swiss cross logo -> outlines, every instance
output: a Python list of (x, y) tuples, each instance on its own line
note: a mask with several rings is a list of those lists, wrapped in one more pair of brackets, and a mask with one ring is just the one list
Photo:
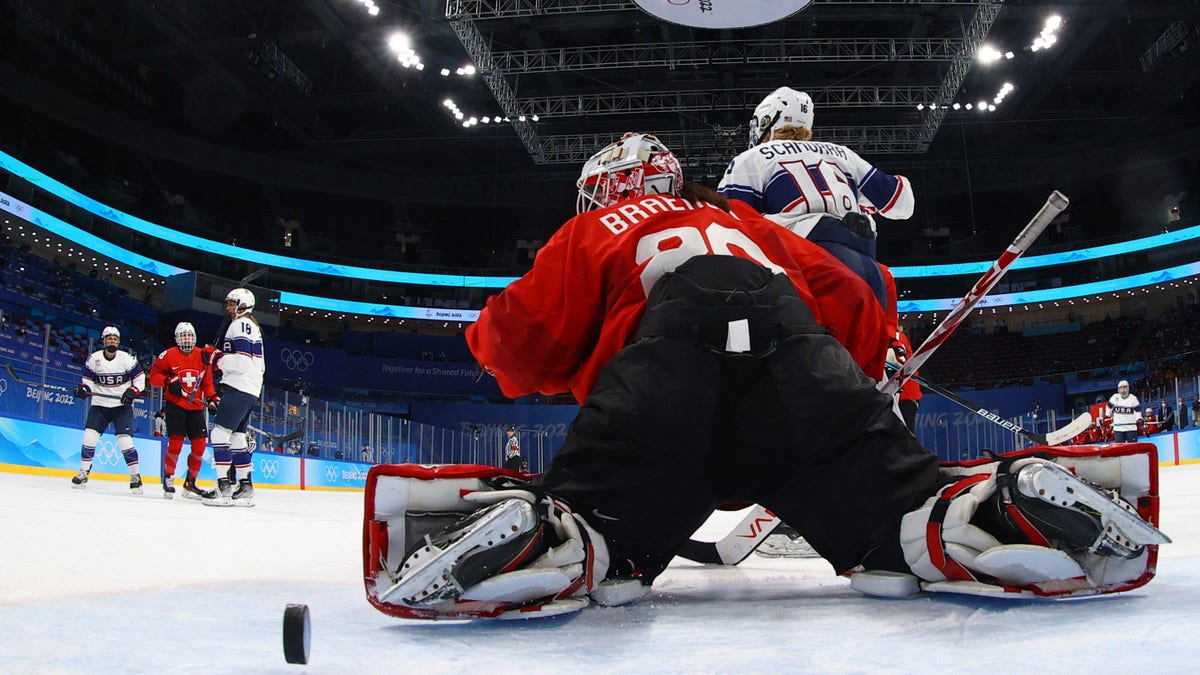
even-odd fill
[(199, 380), (199, 373), (195, 370), (182, 370), (180, 373), (180, 379), (182, 387), (185, 391), (190, 391), (194, 390)]

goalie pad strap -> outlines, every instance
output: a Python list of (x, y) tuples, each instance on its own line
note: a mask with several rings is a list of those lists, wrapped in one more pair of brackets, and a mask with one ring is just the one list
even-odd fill
[(1012, 522), (1027, 536), (1032, 544), (1047, 547), (1051, 547), (1049, 540), (1037, 529), (1015, 505), (1009, 502), (1005, 507), (1007, 513)]
[(966, 568), (947, 554), (942, 534), (943, 525), (950, 505), (954, 499), (965, 493), (976, 484), (991, 479), (991, 474), (973, 474), (945, 488), (932, 508), (926, 528), (927, 541), (931, 563), (935, 565), (949, 580), (962, 581), (973, 581), (977, 578)]

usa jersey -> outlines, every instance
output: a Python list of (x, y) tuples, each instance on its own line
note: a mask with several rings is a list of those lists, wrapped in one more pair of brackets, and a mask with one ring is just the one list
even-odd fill
[[(184, 354), (178, 347), (172, 347), (159, 354), (150, 371), (149, 378), (151, 384), (164, 389), (164, 396), (166, 400), (187, 410), (201, 410), (215, 393), (211, 371), (204, 361), (202, 348), (193, 348), (188, 354)], [(166, 388), (172, 377), (177, 377), (183, 395), (176, 395)]]
[(1111, 395), (1107, 407), (1107, 414), (1112, 417), (1113, 431), (1136, 431), (1138, 420), (1142, 418), (1141, 405), (1136, 395), (1130, 394), (1123, 398), (1119, 393)]
[(745, 202), (781, 225), (806, 237), (818, 219), (810, 214), (827, 214), (839, 218), (849, 212), (878, 214), (891, 219), (906, 219), (912, 215), (915, 200), (909, 181), (901, 176), (894, 176), (878, 170), (850, 149), (834, 143), (810, 141), (774, 140), (754, 147), (738, 155), (730, 163), (717, 189), (724, 197)]
[(777, 273), (786, 273), (817, 319), (840, 341), (869, 375), (880, 373), (887, 340), (881, 308), (866, 285), (824, 250), (766, 220), (744, 205), (731, 214), (709, 204), (697, 204), (663, 194), (629, 200), (576, 216), (563, 225), (538, 252), (532, 270), (488, 301), (478, 320), (467, 329), (466, 336), (473, 355), (494, 376), (505, 395), (513, 398), (538, 392), (548, 394), (570, 391), (580, 403), (586, 398), (604, 365), (623, 347), (636, 330), (645, 308), (647, 293), (662, 276), (696, 255), (732, 255), (752, 260)]
[(222, 371), (222, 384), (257, 397), (261, 394), (265, 368), (263, 354), (263, 343), (261, 331), (257, 323), (246, 317), (240, 317), (233, 320), (226, 332), (222, 345), (218, 368)]
[(132, 387), (138, 393), (145, 389), (145, 375), (141, 366), (137, 359), (126, 351), (118, 350), (110, 360), (103, 350), (98, 350), (88, 357), (83, 367), (82, 382), (95, 393), (109, 395), (101, 397), (97, 396), (91, 399), (91, 405), (108, 408), (114, 408), (122, 405), (120, 398), (126, 390)]

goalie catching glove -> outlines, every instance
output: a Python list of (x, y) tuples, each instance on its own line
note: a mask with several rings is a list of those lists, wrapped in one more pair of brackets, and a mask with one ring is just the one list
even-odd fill
[(1027, 596), (1056, 597), (1115, 593), (1145, 585), (1154, 574), (1158, 545), (1171, 541), (1152, 524), (1157, 520), (1157, 465), (1152, 444), (1134, 444), (1094, 448), (1039, 448), (1002, 457), (999, 461), (943, 465), (943, 472), (949, 483), (916, 510), (903, 516), (899, 538), (907, 564), (916, 577), (876, 572), (861, 572), (851, 576), (852, 587), (869, 594), (904, 595), (917, 590), (1014, 597)]
[(491, 467), (470, 465), (436, 467), (382, 465), (373, 467), (368, 477), (364, 562), (368, 600), (383, 612), (407, 618), (525, 618), (574, 612), (589, 605), (589, 596), (603, 604), (620, 604), (640, 597), (646, 590), (638, 580), (603, 582), (610, 566), (605, 540), (566, 504), (537, 490), (515, 474)]

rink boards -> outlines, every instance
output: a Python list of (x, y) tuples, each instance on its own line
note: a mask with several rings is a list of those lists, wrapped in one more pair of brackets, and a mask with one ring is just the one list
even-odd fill
[[(79, 469), (82, 429), (8, 416), (0, 416), (0, 471), (49, 475), (73, 476)], [(253, 478), (256, 486), (310, 490), (363, 490), (370, 464), (290, 455), (262, 451), (253, 454)], [(128, 481), (128, 471), (114, 436), (109, 429), (101, 438), (96, 448), (91, 475), (91, 479)], [(133, 439), (139, 462), (139, 470), (145, 483), (157, 484), (166, 447), (165, 438), (135, 435)], [(212, 484), (216, 478), (210, 447), (205, 454), (199, 478), (200, 484)], [(174, 475), (178, 478), (184, 475), (189, 447), (186, 441)]]

